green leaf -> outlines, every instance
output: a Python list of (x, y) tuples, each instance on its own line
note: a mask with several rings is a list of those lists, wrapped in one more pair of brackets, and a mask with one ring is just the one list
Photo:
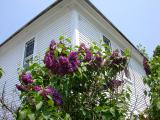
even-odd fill
[(71, 39), (69, 38), (68, 38), (65, 40), (69, 43), (71, 43)]
[(157, 103), (157, 107), (160, 111), (160, 101), (158, 101)]
[(29, 114), (28, 116), (29, 120), (35, 120), (35, 114)]
[(66, 120), (71, 120), (71, 118), (69, 114), (66, 114), (65, 118), (63, 119)]
[(130, 99), (130, 94), (128, 93), (126, 93), (126, 97), (129, 101)]
[(64, 40), (64, 36), (60, 36), (59, 40)]
[(46, 96), (51, 100), (52, 100), (52, 97), (49, 95)]
[(53, 107), (54, 103), (52, 99), (49, 99), (48, 101), (48, 105)]
[(24, 110), (19, 112), (20, 116), (21, 119), (24, 120), (26, 119), (26, 111)]
[(131, 56), (130, 53), (129, 49), (125, 49), (124, 52), (125, 56), (130, 57)]
[(110, 109), (110, 113), (114, 116), (115, 116), (115, 110), (112, 106)]
[(40, 102), (36, 105), (36, 109), (38, 112), (39, 108), (40, 110), (43, 104), (42, 100), (41, 102)]

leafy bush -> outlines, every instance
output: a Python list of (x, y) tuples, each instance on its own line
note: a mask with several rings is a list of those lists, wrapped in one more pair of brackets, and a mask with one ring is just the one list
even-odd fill
[(145, 47), (141, 44), (139, 44), (136, 46), (139, 51), (147, 58), (149, 58), (149, 56), (146, 51), (146, 47)]
[[(129, 89), (123, 89), (124, 82), (123, 79), (117, 79), (117, 75), (123, 71), (127, 64), (128, 59), (129, 55), (126, 49), (126, 56), (121, 56), (118, 50), (111, 52), (105, 51), (104, 47), (108, 49), (108, 45), (102, 44), (101, 48), (94, 43), (89, 49), (83, 42), (80, 46), (76, 46), (73, 48), (64, 44), (64, 40), (61, 36), (60, 42), (51, 41), (50, 45), (45, 54), (44, 60), (44, 64), (38, 64), (37, 62), (33, 62), (29, 67), (21, 71), (19, 75), (20, 84), (16, 85), (17, 89), (21, 91), (20, 98), (22, 103), (19, 109), (15, 112), (16, 119), (20, 120), (24, 120), (28, 119), (33, 120), (63, 120), (61, 119), (68, 120), (119, 120), (127, 118), (128, 106), (128, 102), (130, 98), (130, 93)], [(68, 38), (66, 41), (70, 41)]]
[(147, 66), (148, 71), (149, 71), (147, 75), (144, 79), (144, 83), (148, 85), (150, 89), (151, 90), (147, 93), (145, 90), (146, 96), (147, 94), (150, 98), (150, 105), (148, 109), (148, 115), (151, 120), (156, 120), (160, 119), (160, 113), (159, 115), (160, 111), (160, 56), (159, 47), (157, 47), (155, 51), (154, 56), (151, 60), (146, 63), (148, 67)]
[(1, 67), (0, 68), (0, 79), (2, 77), (3, 71)]
[(160, 56), (160, 45), (158, 45), (155, 50), (154, 53), (153, 57), (158, 56)]

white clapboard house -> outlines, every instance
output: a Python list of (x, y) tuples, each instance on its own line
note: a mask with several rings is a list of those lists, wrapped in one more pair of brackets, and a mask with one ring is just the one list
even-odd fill
[(0, 45), (0, 66), (4, 69), (5, 73), (3, 77), (1, 78), (0, 83), (0, 94), (2, 91), (2, 86), (6, 81), (6, 99), (12, 102), (13, 96), (13, 90), (15, 90), (15, 86), (18, 82), (18, 73), (17, 71), (18, 65), (25, 66), (28, 60), (28, 59), (32, 58), (37, 55), (41, 56), (43, 58), (45, 51), (49, 44), (51, 40), (59, 39), (59, 36), (64, 36), (67, 38), (71, 38), (73, 45), (78, 45), (82, 43), (88, 44), (92, 42), (99, 42), (99, 40), (104, 40), (105, 43), (111, 46), (112, 50), (118, 49), (122, 52), (127, 47), (131, 52), (131, 57), (130, 61), (129, 66), (130, 75), (123, 78), (131, 88), (132, 90), (131, 104), (131, 108), (137, 111), (137, 112), (142, 111), (145, 109), (148, 103), (148, 100), (146, 100), (143, 91), (147, 88), (143, 83), (143, 79), (142, 79), (145, 74), (143, 67), (143, 56), (131, 42), (110, 22), (89, 0), (57, 0), (53, 4), (43, 11), (29, 22), (21, 28)]

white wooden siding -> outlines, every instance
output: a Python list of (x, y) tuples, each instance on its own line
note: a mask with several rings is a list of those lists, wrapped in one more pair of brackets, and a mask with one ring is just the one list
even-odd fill
[(92, 42), (100, 43), (98, 42), (102, 39), (100, 31), (93, 25), (85, 18), (83, 16), (79, 15), (79, 39), (80, 43), (86, 43), (84, 44), (88, 45)]
[(65, 37), (66, 38), (71, 38), (72, 36), (72, 21), (71, 17), (72, 19), (72, 15), (71, 13), (73, 12), (70, 12), (57, 19), (51, 24), (48, 26), (42, 29), (36, 36), (37, 46), (38, 46), (37, 49), (37, 53), (42, 57), (43, 57), (47, 47), (49, 46), (51, 40), (59, 40), (59, 38), (61, 35)]

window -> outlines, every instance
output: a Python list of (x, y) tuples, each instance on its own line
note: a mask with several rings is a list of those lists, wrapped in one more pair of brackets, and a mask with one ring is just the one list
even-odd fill
[(126, 55), (125, 54), (123, 50), (121, 49), (120, 51), (122, 56)]
[(25, 45), (25, 50), (24, 59), (24, 63), (23, 67), (28, 67), (30, 61), (33, 60), (34, 46), (34, 37), (32, 40), (28, 41)]
[(105, 36), (103, 34), (103, 41), (107, 46), (108, 44), (108, 49), (106, 48), (108, 50), (111, 50), (111, 43), (109, 39)]

